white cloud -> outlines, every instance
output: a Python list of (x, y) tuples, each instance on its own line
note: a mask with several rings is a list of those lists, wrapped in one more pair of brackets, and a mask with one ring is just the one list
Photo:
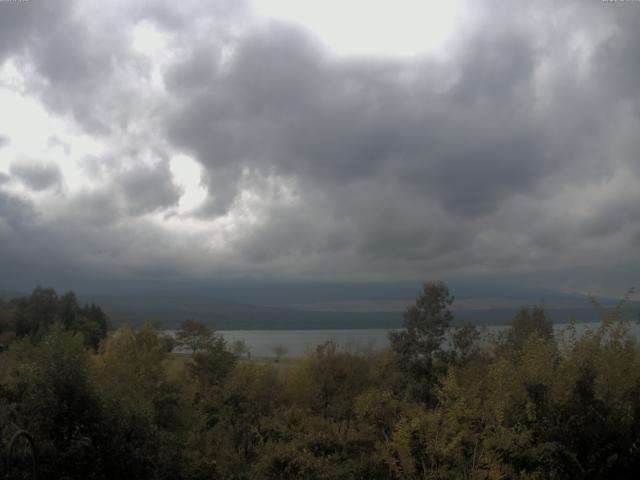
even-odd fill
[(382, 55), (405, 56), (440, 53), (457, 29), (461, 28), (463, 12), (463, 3), (458, 0), (398, 0), (393, 2), (364, 0), (328, 0), (313, 2), (307, 2), (296, 0), (253, 0), (254, 7), (261, 16), (294, 22), (307, 28), (334, 52), (345, 55)]
[(201, 165), (191, 158), (183, 154), (174, 156), (170, 162), (170, 169), (175, 182), (182, 188), (183, 193), (180, 198), (179, 203), (179, 214), (185, 214), (192, 213), (195, 209), (203, 203), (207, 195), (206, 189), (203, 185), (202, 178), (202, 169)]

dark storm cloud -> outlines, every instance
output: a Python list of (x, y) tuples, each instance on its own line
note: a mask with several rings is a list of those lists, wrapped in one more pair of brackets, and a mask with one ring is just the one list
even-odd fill
[[(573, 183), (589, 187), (614, 175), (622, 159), (608, 122), (623, 117), (597, 78), (583, 77), (578, 67), (586, 52), (556, 42), (563, 33), (526, 22), (538, 13), (530, 9), (496, 25), (483, 23), (462, 42), (456, 54), (447, 59), (396, 60), (338, 59), (327, 54), (302, 31), (277, 23), (239, 42), (230, 61), (222, 68), (216, 65), (217, 47), (201, 49), (166, 73), (167, 83), (180, 104), (168, 118), (167, 131), (172, 142), (193, 154), (206, 167), (210, 206), (202, 213), (222, 216), (238, 196), (242, 169), (296, 178), (301, 192), (301, 201), (284, 216), (275, 210), (271, 219), (249, 242), (239, 244), (250, 258), (262, 261), (295, 252), (296, 256), (355, 250), (363, 258), (411, 260), (416, 270), (438, 265), (454, 269), (470, 265), (514, 267), (547, 262), (564, 250), (542, 226), (557, 227), (546, 220), (535, 227), (527, 221), (527, 212), (505, 212), (505, 205), (521, 198), (536, 205), (540, 219), (566, 206), (544, 202), (546, 198)], [(586, 57), (586, 71), (613, 70), (606, 62), (619, 63), (626, 73), (621, 78), (635, 78), (623, 64), (636, 35), (629, 23), (616, 20), (616, 12), (594, 12), (591, 6), (581, 13), (575, 4), (572, 11), (563, 6), (559, 15), (616, 25), (612, 33)], [(567, 232), (576, 242), (606, 226), (579, 226), (575, 218)], [(632, 85), (612, 94), (622, 100)], [(329, 238), (348, 237), (348, 242), (322, 242)], [(615, 55), (600, 53), (613, 47)], [(612, 229), (621, 222), (609, 221)], [(577, 66), (563, 71), (573, 61)], [(517, 247), (502, 244), (516, 241)]]
[(81, 224), (97, 227), (110, 225), (116, 222), (123, 216), (121, 205), (119, 199), (110, 188), (102, 188), (92, 191), (83, 191), (75, 195), (68, 203), (68, 210), (73, 213), (73, 217)]
[(115, 179), (116, 187), (125, 198), (129, 209), (132, 214), (146, 213), (173, 206), (178, 202), (181, 192), (173, 182), (167, 162), (163, 162), (158, 165), (152, 166), (137, 166), (121, 174)]
[(62, 180), (62, 174), (59, 168), (56, 164), (30, 161), (23, 161), (11, 164), (10, 172), (13, 177), (15, 177), (28, 187), (36, 191), (40, 191), (55, 187), (60, 187)]
[(484, 101), (496, 106), (501, 104), (503, 108), (521, 109), (532, 106), (530, 85), (538, 62), (536, 48), (531, 39), (525, 32), (510, 31), (499, 34), (483, 31), (474, 34), (468, 41), (468, 47), (462, 53), (459, 63), (459, 79), (452, 89), (453, 97), (465, 106), (474, 105)]
[[(328, 58), (304, 34), (278, 24), (239, 45), (228, 68), (217, 72), (210, 66), (213, 55), (210, 51), (169, 73), (168, 82), (178, 95), (187, 97), (169, 119), (168, 133), (178, 146), (193, 151), (209, 171), (211, 201), (227, 207), (238, 192), (233, 187), (233, 173), (247, 167), (297, 176), (301, 181), (332, 189), (336, 183), (348, 189), (353, 182), (370, 178), (383, 183), (396, 182), (398, 188), (414, 188), (427, 200), (436, 201), (455, 215), (468, 216), (491, 213), (510, 194), (529, 191), (554, 168), (563, 168), (551, 158), (546, 146), (553, 136), (552, 129), (529, 110), (535, 100), (531, 77), (537, 60), (531, 41), (513, 33), (495, 38), (472, 40), (472, 47), (454, 67), (440, 65), (434, 62), (346, 62)], [(441, 92), (428, 71), (455, 67), (459, 78)], [(207, 72), (199, 79), (193, 78), (196, 72)], [(224, 178), (222, 190), (215, 179)]]
[(620, 233), (626, 228), (637, 229), (640, 225), (640, 210), (638, 207), (640, 200), (640, 194), (637, 190), (620, 192), (617, 196), (599, 204), (584, 222), (582, 226), (582, 234), (588, 238), (598, 238)]
[[(215, 55), (209, 52), (190, 59), (190, 65), (178, 65), (168, 75), (168, 83), (184, 103), (169, 117), (168, 134), (178, 145), (193, 152), (207, 168), (211, 202), (219, 207), (208, 211), (220, 215), (239, 192), (233, 181), (245, 167), (296, 177), (304, 191), (319, 190), (328, 198), (323, 212), (304, 204), (314, 215), (298, 214), (312, 222), (344, 216), (353, 228), (351, 241), (383, 253), (408, 250), (417, 258), (429, 242), (426, 226), (436, 218), (451, 226), (455, 217), (472, 218), (493, 213), (504, 199), (533, 190), (539, 181), (563, 164), (554, 164), (545, 145), (553, 134), (543, 120), (528, 112), (534, 95), (530, 79), (538, 58), (530, 40), (514, 33), (475, 39), (456, 65), (441, 65), (433, 61), (413, 62), (391, 61), (343, 61), (328, 57), (303, 33), (282, 25), (275, 25), (239, 44), (230, 65), (219, 71), (210, 66)], [(431, 71), (451, 69), (456, 79), (444, 87), (432, 78)], [(375, 202), (381, 194), (388, 203), (371, 208), (379, 216), (369, 220), (365, 198)], [(424, 208), (425, 204), (436, 204), (453, 216), (434, 215), (434, 207)], [(194, 77), (195, 72), (208, 72), (199, 79)], [(188, 82), (182, 75), (190, 71)]]
[(73, 195), (69, 201), (69, 212), (76, 216), (79, 220), (93, 226), (108, 226), (122, 220), (166, 209), (176, 205), (181, 195), (180, 189), (174, 184), (166, 161), (153, 165), (137, 165), (132, 159), (122, 163), (134, 163), (133, 167), (122, 170), (110, 171), (122, 167), (120, 162), (111, 163), (107, 160), (95, 158), (91, 164), (90, 172), (103, 183), (101, 187), (91, 190), (83, 190)]
[(598, 46), (593, 55), (594, 74), (601, 83), (603, 94), (608, 94), (609, 98), (616, 98), (620, 101), (631, 100), (638, 101), (640, 93), (640, 84), (637, 79), (640, 74), (640, 59), (637, 54), (637, 49), (640, 44), (640, 32), (637, 27), (640, 17), (640, 8), (627, 8), (619, 11), (616, 20), (618, 27), (609, 37)]
[(24, 226), (30, 224), (34, 220), (37, 215), (35, 208), (28, 202), (20, 198), (2, 191), (0, 189), (0, 221), (4, 221), (8, 225), (14, 229), (19, 229)]
[(30, 2), (4, 2), (0, 7), (0, 61), (4, 60), (7, 56), (19, 53), (24, 49), (27, 40), (33, 31), (45, 26), (47, 22), (55, 23), (60, 17), (64, 15), (66, 9), (73, 2), (41, 2), (34, 1)]
[(97, 103), (91, 96), (103, 90), (123, 38), (118, 35), (110, 35), (110, 41), (95, 42), (84, 18), (77, 15), (78, 3), (74, 1), (54, 2), (36, 0), (27, 2), (3, 2), (0, 6), (0, 61), (12, 56), (17, 58), (22, 63), (32, 63), (47, 82), (41, 82), (28, 78), (29, 86), (36, 91), (47, 105), (62, 113), (74, 113), (87, 129), (95, 132), (109, 130), (104, 120), (98, 117), (95, 107)]
[[(601, 270), (628, 281), (638, 261), (618, 262), (615, 257), (635, 258), (640, 221), (635, 210), (640, 163), (640, 92), (638, 55), (640, 8), (630, 2), (532, 2), (487, 1), (473, 2), (475, 20), (444, 55), (407, 58), (340, 57), (328, 51), (306, 31), (281, 23), (262, 23), (237, 33), (233, 27), (248, 15), (245, 2), (136, 2), (90, 18), (87, 4), (23, 2), (12, 8), (0, 2), (0, 61), (12, 55), (37, 73), (26, 86), (54, 112), (72, 115), (81, 128), (113, 145), (108, 158), (87, 158), (79, 167), (97, 184), (69, 195), (56, 225), (39, 225), (37, 239), (20, 247), (82, 252), (74, 266), (107, 275), (127, 270), (142, 275), (192, 268), (221, 274), (359, 279), (422, 279), (426, 274), (520, 278), (527, 272), (537, 281), (563, 284)], [(204, 225), (222, 225), (220, 253), (208, 244), (215, 231), (199, 235), (166, 231), (143, 217), (158, 212), (174, 219), (181, 192), (164, 160), (152, 166), (140, 160), (143, 152), (165, 159), (177, 152), (189, 154), (202, 165), (207, 198), (194, 217)], [(170, 38), (167, 55), (154, 73), (150, 60), (130, 49), (135, 24), (148, 20)], [(10, 173), (35, 191), (61, 184), (61, 175), (17, 166)], [(28, 218), (31, 207), (14, 197), (2, 197), (1, 214), (15, 222)], [(149, 79), (160, 72), (166, 89), (148, 90)]]

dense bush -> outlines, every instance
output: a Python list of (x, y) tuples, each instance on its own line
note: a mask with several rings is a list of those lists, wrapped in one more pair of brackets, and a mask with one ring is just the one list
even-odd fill
[(613, 310), (597, 329), (578, 335), (573, 327), (555, 336), (543, 308), (521, 309), (509, 329), (491, 340), (470, 325), (452, 328), (451, 297), (444, 284), (429, 284), (405, 315), (407, 329), (391, 337), (390, 347), (383, 352), (358, 355), (341, 350), (332, 342), (319, 346), (300, 359), (277, 363), (239, 358), (213, 330), (189, 320), (183, 324), (176, 341), (192, 353), (180, 356), (171, 353), (173, 343), (150, 325), (119, 328), (97, 343), (104, 315), (96, 306), (80, 308), (73, 297), (38, 288), (30, 298), (0, 305), (0, 324), (9, 347), (0, 354), (0, 424), (3, 441), (17, 428), (27, 428), (34, 434), (40, 447), (43, 478), (51, 479), (514, 479), (634, 478), (640, 469), (640, 350), (619, 308)]

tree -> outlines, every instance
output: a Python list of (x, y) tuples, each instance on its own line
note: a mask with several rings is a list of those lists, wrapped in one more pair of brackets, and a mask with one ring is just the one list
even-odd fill
[(13, 423), (9, 431), (19, 428), (28, 429), (37, 440), (42, 478), (94, 478), (95, 457), (100, 448), (100, 417), (101, 413), (100, 402), (90, 377), (90, 357), (87, 353), (80, 334), (65, 332), (60, 324), (54, 324), (48, 335), (35, 346), (26, 339), (15, 342), (4, 356), (0, 370), (0, 410), (8, 413), (8, 418), (0, 418), (0, 425), (4, 428), (9, 427), (8, 421)]
[[(14, 315), (12, 310), (0, 299), (0, 337), (4, 334), (8, 332), (13, 331), (14, 325)], [(0, 343), (2, 343), (1, 339)]]
[(323, 344), (317, 346), (314, 352), (304, 359), (300, 372), (309, 385), (309, 404), (311, 411), (326, 418), (332, 418), (335, 422), (342, 421), (349, 423), (355, 415), (355, 397), (365, 389), (369, 376), (369, 364), (366, 358), (343, 352), (339, 352), (337, 344), (333, 341), (328, 341)]
[(104, 417), (103, 431), (106, 444), (101, 459), (106, 478), (181, 478), (176, 475), (160, 475), (159, 471), (167, 471), (180, 462), (173, 457), (181, 455), (182, 444), (180, 440), (182, 404), (177, 385), (170, 381), (166, 372), (166, 363), (169, 353), (164, 339), (154, 327), (148, 323), (138, 329), (127, 326), (121, 328), (108, 338), (104, 345), (104, 350), (96, 359), (94, 367), (94, 380), (103, 403)]
[(286, 346), (277, 344), (271, 347), (271, 351), (273, 352), (276, 357), (276, 362), (280, 362), (281, 357), (285, 356), (288, 350)]
[(176, 343), (183, 348), (190, 350), (193, 355), (205, 348), (214, 340), (215, 332), (209, 327), (199, 322), (192, 319), (187, 319), (182, 322), (176, 332)]
[(54, 323), (60, 321), (62, 330), (72, 332), (80, 332), (84, 337), (85, 344), (96, 350), (100, 341), (107, 336), (108, 322), (107, 317), (99, 306), (92, 304), (81, 308), (74, 292), (70, 291), (59, 297), (54, 289), (37, 287), (29, 297), (14, 299), (10, 304), (12, 308), (13, 325), (17, 338), (29, 337), (32, 343), (37, 343), (44, 338)]
[(441, 346), (446, 332), (453, 320), (453, 316), (449, 309), (454, 300), (445, 284), (441, 282), (428, 282), (424, 284), (422, 293), (417, 297), (415, 304), (408, 307), (403, 316), (404, 320), (404, 327), (402, 331), (393, 332), (389, 335), (391, 346), (396, 355), (398, 368), (408, 374), (410, 381), (409, 389), (416, 400), (429, 404), (435, 400), (434, 387), (437, 382), (437, 369), (434, 361), (443, 359)]
[(229, 460), (219, 463), (221, 478), (243, 478), (252, 463), (257, 459), (264, 444), (268, 441), (273, 428), (273, 416), (282, 405), (284, 399), (283, 390), (277, 369), (270, 365), (259, 364), (254, 362), (244, 362), (237, 365), (226, 381), (223, 387), (210, 397), (211, 406), (205, 409), (209, 414), (208, 425), (215, 425), (206, 433), (212, 436), (212, 446), (219, 456)]
[(100, 307), (92, 303), (92, 304), (85, 306), (81, 311), (75, 328), (81, 332), (82, 332), (85, 338), (85, 344), (96, 350), (101, 340), (106, 338), (109, 326), (109, 321), (106, 315)]
[(15, 320), (16, 332), (16, 337), (29, 337), (33, 343), (40, 341), (48, 332), (50, 328), (59, 318), (59, 304), (58, 297), (54, 289), (50, 288), (44, 288), (37, 286), (29, 297), (19, 299), (15, 302), (16, 308)]
[(77, 319), (80, 315), (81, 311), (75, 293), (70, 291), (59, 297), (59, 312), (61, 321), (64, 329), (69, 330), (73, 329), (77, 323)]
[(516, 348), (521, 348), (530, 336), (537, 335), (543, 339), (548, 340), (553, 337), (553, 324), (551, 320), (547, 318), (543, 306), (534, 306), (533, 308), (525, 307), (521, 307), (512, 321), (511, 327), (507, 332), (507, 343)]
[(250, 358), (251, 352), (250, 348), (245, 341), (238, 339), (232, 343), (231, 347), (231, 351), (238, 357), (245, 355)]
[(193, 357), (193, 362), (191, 365), (191, 371), (198, 379), (206, 385), (221, 385), (236, 365), (237, 359), (233, 353), (227, 349), (226, 340), (220, 335), (214, 335), (210, 342), (199, 350)]
[(455, 356), (455, 361), (459, 364), (465, 365), (480, 353), (480, 349), (478, 344), (481, 336), (480, 332), (476, 326), (470, 323), (465, 324), (456, 328), (452, 336), (453, 348), (453, 352)]

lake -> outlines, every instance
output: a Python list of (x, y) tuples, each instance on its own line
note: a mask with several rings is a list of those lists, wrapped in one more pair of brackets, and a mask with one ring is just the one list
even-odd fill
[(255, 330), (219, 331), (229, 343), (239, 340), (244, 341), (251, 351), (251, 355), (260, 357), (275, 356), (272, 350), (275, 346), (283, 346), (286, 350), (285, 356), (299, 356), (303, 354), (309, 349), (333, 339), (340, 348), (356, 352), (366, 349), (373, 350), (382, 350), (388, 345), (388, 329), (354, 329), (352, 330)]
[[(346, 329), (344, 330), (225, 330), (219, 331), (229, 343), (239, 340), (243, 340), (249, 348), (252, 356), (264, 357), (275, 356), (272, 349), (277, 346), (285, 347), (286, 352), (285, 356), (299, 356), (303, 354), (309, 349), (330, 340), (335, 341), (339, 348), (355, 353), (383, 349), (388, 345), (388, 329)], [(596, 328), (601, 324), (598, 322), (576, 324), (577, 333)], [(489, 326), (480, 328), (491, 335), (503, 330), (506, 326)], [(555, 324), (554, 328), (559, 336), (569, 324)], [(631, 327), (636, 336), (640, 338), (640, 325), (633, 323)]]

